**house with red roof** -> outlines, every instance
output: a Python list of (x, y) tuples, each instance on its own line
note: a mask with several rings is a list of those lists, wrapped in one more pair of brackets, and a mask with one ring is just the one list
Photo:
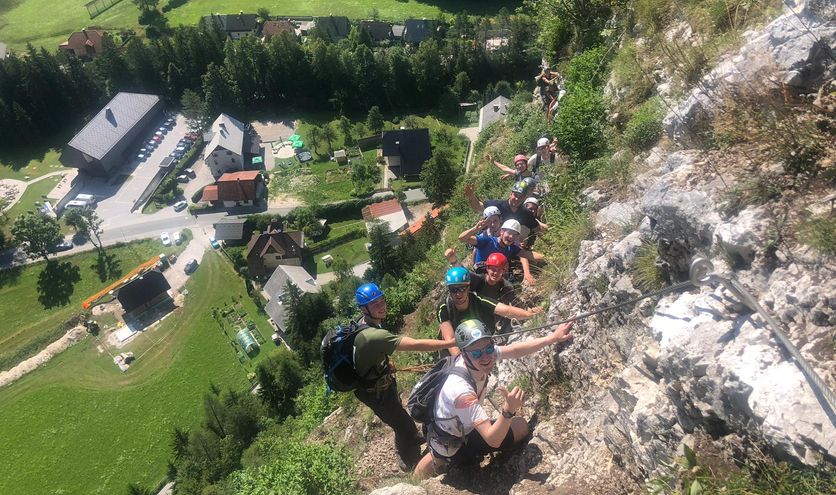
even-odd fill
[(273, 36), (277, 36), (284, 32), (291, 33), (294, 37), (296, 36), (295, 27), (289, 20), (269, 20), (264, 22), (262, 29), (262, 40), (266, 42), (270, 40)]
[(62, 51), (72, 52), (77, 56), (85, 60), (90, 60), (104, 51), (103, 40), (105, 32), (100, 30), (90, 30), (84, 29), (81, 31), (72, 33), (66, 42), (61, 43), (57, 48)]
[(409, 225), (403, 208), (397, 199), (391, 199), (383, 202), (370, 204), (362, 208), (361, 212), (367, 228), (370, 231), (374, 224), (378, 222), (386, 224), (392, 233), (397, 233), (405, 229)]
[(263, 177), (259, 171), (244, 171), (223, 174), (215, 184), (206, 186), (203, 191), (202, 201), (206, 201), (215, 206), (221, 206), (228, 208), (239, 206), (251, 206), (256, 204), (266, 197), (266, 186)]
[(249, 276), (255, 278), (262, 278), (268, 276), (280, 265), (286, 265), (301, 266), (302, 249), (304, 245), (304, 234), (300, 231), (287, 232), (277, 231), (269, 231), (264, 233), (253, 235), (248, 244), (246, 256)]

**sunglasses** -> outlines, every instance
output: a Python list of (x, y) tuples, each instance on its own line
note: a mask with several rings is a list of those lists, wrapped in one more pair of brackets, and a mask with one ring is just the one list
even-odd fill
[(450, 293), (455, 294), (465, 292), (469, 290), (469, 286), (455, 286), (449, 288)]
[(483, 349), (479, 349), (467, 351), (474, 359), (479, 359), (483, 355), (492, 355), (496, 349), (494, 345), (491, 345)]

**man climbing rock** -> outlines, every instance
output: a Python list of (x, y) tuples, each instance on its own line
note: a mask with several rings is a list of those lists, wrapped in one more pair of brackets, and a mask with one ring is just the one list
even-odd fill
[(455, 366), (441, 386), (433, 410), (433, 421), (427, 424), (427, 442), (430, 450), (417, 465), (414, 475), (421, 480), (447, 470), (451, 465), (478, 464), (484, 456), (492, 452), (509, 450), (528, 436), (528, 425), (524, 419), (516, 415), (524, 403), (525, 394), (518, 386), (509, 392), (503, 387), (497, 388), (505, 397), (500, 416), (492, 421), (482, 406), (485, 397), (489, 375), (499, 360), (520, 358), (536, 352), (549, 345), (572, 339), (569, 333), (572, 323), (560, 325), (550, 335), (504, 346), (496, 346), (484, 324), (476, 320), (465, 320), (456, 327), (455, 338), (457, 348), (462, 352), (455, 359)]
[[(492, 335), (496, 326), (496, 316), (521, 320), (527, 319), (543, 312), (543, 308), (539, 307), (524, 309), (498, 302), (491, 299), (479, 296), (470, 291), (470, 274), (464, 267), (452, 267), (446, 274), (446, 284), (448, 288), (449, 294), (445, 301), (440, 305), (437, 313), (439, 324), (439, 333), (443, 342), (447, 342), (454, 337), (454, 328), (464, 320), (472, 319), (482, 322)], [(449, 354), (454, 355), (458, 354), (458, 348), (450, 347)], [(446, 351), (441, 354), (446, 356)]]
[(363, 315), (358, 324), (366, 327), (355, 336), (353, 348), (354, 368), (359, 376), (363, 377), (364, 385), (354, 390), (355, 396), (372, 410), (378, 418), (395, 431), (395, 444), (400, 460), (401, 469), (412, 469), (420, 458), (419, 437), (415, 424), (403, 406), (397, 390), (397, 385), (389, 357), (394, 351), (439, 351), (456, 345), (452, 335), (445, 340), (425, 339), (415, 339), (390, 333), (381, 326), (386, 316), (387, 307), (382, 290), (375, 283), (368, 283), (359, 287), (356, 292), (356, 299)]

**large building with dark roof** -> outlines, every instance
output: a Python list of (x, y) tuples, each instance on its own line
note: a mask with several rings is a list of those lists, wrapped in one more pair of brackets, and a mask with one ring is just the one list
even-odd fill
[(112, 171), (130, 160), (139, 144), (154, 125), (163, 118), (163, 102), (159, 96), (155, 95), (120, 92), (75, 135), (65, 147), (59, 159), (66, 166), (76, 168), (85, 173), (96, 176), (110, 176)]
[(382, 154), (391, 171), (399, 177), (415, 177), (419, 176), (425, 162), (431, 158), (432, 154), (429, 132), (426, 128), (420, 129), (404, 129), (382, 132)]
[(117, 298), (127, 316), (138, 316), (164, 301), (171, 299), (168, 291), (171, 287), (163, 274), (156, 270), (151, 270), (122, 287), (117, 294)]

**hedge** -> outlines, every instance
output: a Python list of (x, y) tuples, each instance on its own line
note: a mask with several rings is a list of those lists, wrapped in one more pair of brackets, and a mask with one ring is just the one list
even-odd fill
[(364, 224), (363, 224), (337, 236), (315, 243), (310, 244), (308, 248), (311, 254), (317, 254), (325, 251), (337, 245), (366, 236), (366, 229)]

